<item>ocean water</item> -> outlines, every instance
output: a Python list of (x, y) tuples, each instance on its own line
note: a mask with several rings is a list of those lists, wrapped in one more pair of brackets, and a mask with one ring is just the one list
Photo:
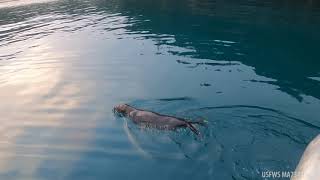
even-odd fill
[[(306, 146), (320, 131), (320, 56), (319, 51), (320, 33), (320, 3), (315, 1), (259, 0), (222, 1), (218, 0), (52, 0), (7, 0), (0, 3), (0, 179), (53, 179), (141, 179), (178, 179), (264, 179), (263, 172), (272, 171), (293, 172)], [(170, 132), (138, 127), (127, 119), (113, 115), (112, 108), (119, 103), (128, 103), (135, 107), (194, 120), (201, 118), (207, 120), (207, 126), (199, 127), (202, 137), (196, 137), (187, 129)]]

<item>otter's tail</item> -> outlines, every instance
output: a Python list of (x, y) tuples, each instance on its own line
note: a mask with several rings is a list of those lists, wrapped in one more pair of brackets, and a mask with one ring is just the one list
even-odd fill
[(205, 121), (204, 120), (200, 120), (198, 121), (186, 121), (188, 129), (189, 127), (190, 129), (190, 130), (198, 136), (200, 135), (200, 134), (199, 130), (192, 124), (198, 124), (202, 126), (206, 125), (205, 124)]

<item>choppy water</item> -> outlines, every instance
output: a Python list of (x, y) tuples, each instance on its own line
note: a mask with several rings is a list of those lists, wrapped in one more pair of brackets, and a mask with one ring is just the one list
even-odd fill
[[(320, 4), (314, 0), (305, 2), (284, 0), (253, 1), (177, 0), (97, 0), (85, 1), (63, 0), (59, 1), (7, 0), (0, 2), (0, 113), (1, 120), (0, 133), (0, 179), (182, 179), (261, 179), (262, 171), (293, 171), (307, 143), (320, 132), (320, 57), (319, 52)], [(194, 119), (201, 117), (208, 121), (208, 126), (200, 129), (204, 137), (198, 140), (187, 129), (176, 132), (161, 132), (149, 129), (140, 129), (125, 119), (114, 117), (111, 107), (120, 103), (128, 103), (138, 107), (176, 116)]]

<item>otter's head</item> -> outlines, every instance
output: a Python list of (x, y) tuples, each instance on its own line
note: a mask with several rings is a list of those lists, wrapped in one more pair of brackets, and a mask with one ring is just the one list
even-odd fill
[(131, 110), (132, 109), (129, 105), (125, 104), (121, 104), (116, 106), (115, 106), (113, 110), (113, 111), (119, 115), (120, 116), (126, 116)]

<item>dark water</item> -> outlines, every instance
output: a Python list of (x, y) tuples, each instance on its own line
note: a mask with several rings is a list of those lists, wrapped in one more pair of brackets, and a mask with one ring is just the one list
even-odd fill
[[(237, 1), (193, 0), (106, 0), (78, 1), (74, 0), (54, 1), (18, 1), (8, 0), (0, 2), (0, 138), (0, 179), (177, 179), (262, 179), (261, 173), (265, 171), (293, 171), (307, 143), (320, 132), (320, 58), (319, 51), (320, 33), (320, 4), (315, 1), (270, 0), (266, 1), (244, 0)], [(192, 119), (203, 118), (208, 121), (207, 127), (200, 128), (204, 138), (198, 140), (190, 131), (162, 132), (150, 129), (141, 129), (125, 119), (114, 117), (111, 107), (120, 103), (128, 103), (141, 108)]]

